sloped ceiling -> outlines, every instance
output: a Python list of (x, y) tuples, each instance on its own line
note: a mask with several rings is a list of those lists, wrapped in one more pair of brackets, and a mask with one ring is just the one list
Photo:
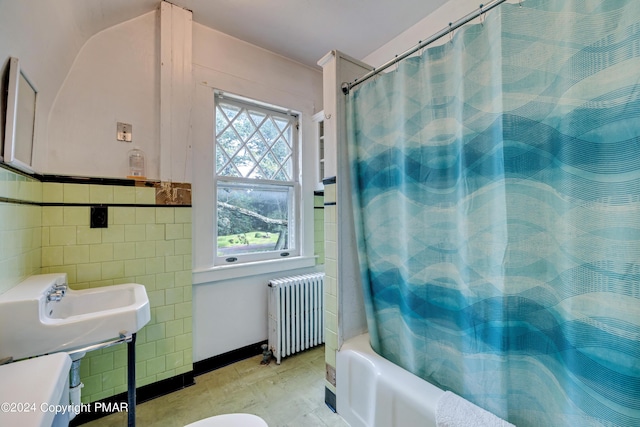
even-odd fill
[(338, 49), (356, 58), (361, 59), (393, 38), (448, 1), (446, 0), (234, 0), (175, 0), (173, 3), (192, 10), (196, 22), (280, 54), (310, 66), (316, 66), (317, 61), (332, 49)]
[[(193, 21), (313, 67), (317, 67), (316, 62), (332, 49), (338, 49), (356, 58), (363, 58), (448, 1), (445, 0), (239, 0), (175, 0), (171, 2), (193, 11)], [(154, 9), (159, 5), (159, 0), (56, 0), (61, 3), (70, 2), (74, 8), (75, 21), (79, 31), (92, 35), (108, 27)]]

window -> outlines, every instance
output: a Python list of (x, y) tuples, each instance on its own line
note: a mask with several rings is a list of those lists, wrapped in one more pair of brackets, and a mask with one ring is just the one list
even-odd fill
[(215, 113), (215, 168), (214, 187), (216, 204), (215, 251), (216, 264), (220, 264), (278, 258), (299, 254), (297, 238), (298, 180), (297, 162), (298, 124), (297, 116), (288, 112), (250, 103), (217, 93)]

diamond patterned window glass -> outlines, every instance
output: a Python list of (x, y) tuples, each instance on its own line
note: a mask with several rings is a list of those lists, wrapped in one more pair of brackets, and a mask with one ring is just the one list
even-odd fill
[(219, 100), (216, 107), (216, 175), (280, 181), (294, 181), (293, 170), (292, 126), (297, 118), (282, 113), (270, 112), (248, 106), (244, 107), (224, 100)]

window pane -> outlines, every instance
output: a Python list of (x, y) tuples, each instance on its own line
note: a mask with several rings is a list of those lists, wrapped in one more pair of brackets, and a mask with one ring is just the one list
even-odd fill
[(269, 151), (269, 147), (265, 143), (262, 138), (256, 135), (251, 140), (247, 142), (247, 146), (256, 159), (260, 160)]
[(252, 185), (232, 184), (219, 182), (217, 192), (217, 256), (225, 256), (291, 249), (289, 234), (290, 206), (292, 187), (271, 185)]
[(252, 111), (251, 110), (250, 115), (253, 121), (256, 126), (260, 126), (260, 125), (266, 117), (266, 115), (262, 113), (254, 111)]
[(264, 124), (260, 127), (260, 131), (267, 141), (273, 141), (279, 134), (279, 132), (275, 127), (272, 120), (268, 120), (264, 122)]
[(240, 173), (243, 178), (249, 176), (250, 172), (254, 169), (256, 165), (248, 151), (244, 147), (236, 155), (233, 160), (233, 162), (237, 169)]
[(226, 117), (221, 111), (219, 107), (218, 108), (216, 112), (216, 134), (220, 134), (228, 125), (228, 121)]
[(293, 170), (292, 152), (293, 143), (292, 124), (296, 119), (292, 116), (284, 116), (277, 113), (266, 113), (229, 104), (220, 100), (216, 110), (216, 173), (220, 176), (229, 176), (256, 179), (266, 179), (284, 181), (294, 181)]
[(226, 116), (229, 120), (233, 120), (240, 110), (241, 109), (237, 107), (232, 105), (225, 104), (221, 104), (222, 111), (224, 112)]
[(280, 166), (278, 162), (272, 153), (268, 153), (263, 159), (261, 163), (267, 175), (268, 179), (275, 179), (275, 175), (276, 175), (278, 171)]
[(289, 122), (285, 120), (277, 118), (275, 120), (278, 126), (278, 127), (281, 131), (285, 129), (288, 126)]
[(255, 127), (249, 118), (248, 114), (243, 111), (236, 119), (233, 123), (233, 126), (237, 131), (243, 141), (247, 141), (251, 135), (255, 132)]

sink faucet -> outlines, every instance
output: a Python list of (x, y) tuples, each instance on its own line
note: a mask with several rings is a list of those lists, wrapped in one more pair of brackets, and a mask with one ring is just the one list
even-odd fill
[(52, 301), (60, 301), (62, 298), (64, 294), (60, 291), (56, 291), (49, 293), (47, 296), (47, 301), (51, 302)]
[(55, 301), (60, 301), (65, 294), (67, 290), (67, 285), (65, 284), (57, 284), (50, 288), (47, 294), (47, 300), (48, 302)]
[(68, 285), (65, 283), (61, 284), (57, 284), (52, 288), (53, 292), (58, 292), (58, 291), (62, 293), (62, 297), (63, 296), (65, 295), (68, 288)]

